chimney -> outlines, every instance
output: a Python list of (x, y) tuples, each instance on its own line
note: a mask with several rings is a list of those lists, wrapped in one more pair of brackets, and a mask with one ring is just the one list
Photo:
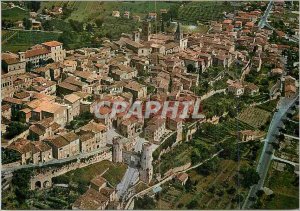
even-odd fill
[(25, 52), (18, 52), (20, 62), (24, 62), (25, 60)]

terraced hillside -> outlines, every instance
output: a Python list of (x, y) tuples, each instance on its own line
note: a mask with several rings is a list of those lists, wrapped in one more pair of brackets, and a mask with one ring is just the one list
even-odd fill
[(61, 7), (65, 4), (73, 10), (71, 16), (67, 18), (80, 21), (87, 21), (98, 18), (110, 16), (113, 10), (119, 10), (123, 15), (124, 11), (130, 11), (131, 15), (135, 15), (146, 16), (150, 12), (155, 12), (159, 13), (160, 9), (168, 9), (174, 4), (178, 4), (175, 2), (156, 2), (152, 1), (142, 2), (136, 1), (138, 2), (110, 2), (88, 1), (70, 1), (66, 2), (62, 1), (54, 1), (50, 2), (42, 2), (40, 12), (44, 8), (50, 8), (53, 6), (61, 6)]
[(2, 47), (2, 51), (13, 51), (11, 52), (23, 51), (27, 49), (33, 45), (41, 43), (46, 41), (53, 40), (57, 40), (60, 34), (61, 33), (52, 32), (32, 31), (7, 31), (3, 30), (2, 33), (2, 40), (6, 43), (3, 43)]

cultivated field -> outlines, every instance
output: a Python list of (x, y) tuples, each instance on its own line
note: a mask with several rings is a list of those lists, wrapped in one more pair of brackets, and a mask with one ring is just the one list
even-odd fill
[[(2, 33), (4, 33), (4, 39), (2, 36), (2, 38), (5, 42), (2, 46), (2, 51), (9, 51), (13, 52), (24, 51), (30, 47), (36, 44), (39, 44), (43, 42), (53, 40), (57, 40), (60, 34), (60, 33), (55, 32), (51, 32), (31, 31), (9, 31), (3, 30)], [(6, 38), (12, 34), (15, 34), (9, 40), (5, 41), (5, 38)]]
[(224, 12), (231, 12), (235, 9), (228, 3), (230, 2), (222, 2), (208, 1), (205, 1), (201, 2), (191, 2), (184, 5), (180, 7), (178, 16), (180, 20), (189, 23), (205, 22), (213, 20), (217, 20), (222, 18)]
[(186, 191), (184, 187), (178, 184), (174, 183), (169, 183), (162, 186), (163, 190), (159, 198), (156, 209), (188, 209), (188, 205), (191, 201), (195, 200), (199, 203), (192, 209), (233, 209), (238, 207), (238, 195), (241, 195), (241, 197), (245, 197), (246, 195), (245, 189), (239, 186), (234, 178), (237, 173), (240, 164), (231, 160), (221, 160), (220, 168), (215, 172), (207, 176), (200, 175), (194, 170), (188, 173), (191, 180), (194, 185), (195, 183), (195, 191)]
[(253, 107), (249, 107), (244, 110), (238, 115), (238, 119), (243, 122), (246, 123), (251, 126), (257, 128), (261, 127), (261, 126), (266, 124), (269, 119), (271, 115), (271, 113), (267, 111), (263, 110), (259, 108)]
[(133, 15), (139, 15), (143, 16), (148, 15), (149, 12), (155, 12), (159, 13), (160, 9), (169, 9), (172, 5), (177, 3), (171, 2), (156, 2), (152, 1), (144, 2), (122, 2), (118, 1), (114, 2), (108, 2), (86, 1), (70, 1), (66, 2), (60, 1), (53, 2), (42, 2), (41, 8), (46, 8), (44, 7), (51, 8), (53, 5), (58, 6), (62, 6), (66, 3), (69, 8), (73, 9), (71, 16), (67, 19), (71, 19), (81, 21), (85, 21), (89, 20), (103, 17), (110, 16), (113, 10), (118, 10), (121, 12), (121, 16), (125, 11), (129, 11)]
[(273, 169), (274, 163), (274, 161), (271, 166), (267, 181), (265, 186), (271, 189), (274, 193), (274, 197), (270, 197), (264, 196), (262, 201), (263, 207), (262, 205), (262, 209), (295, 209), (299, 207), (299, 187), (297, 183), (299, 179), (295, 173), (293, 171), (293, 167), (288, 165), (287, 165), (285, 170), (282, 172)]

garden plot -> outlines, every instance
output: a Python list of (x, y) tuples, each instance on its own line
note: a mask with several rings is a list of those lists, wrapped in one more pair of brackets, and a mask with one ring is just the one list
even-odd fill
[(253, 127), (258, 128), (266, 124), (269, 119), (271, 115), (271, 113), (267, 111), (254, 107), (248, 107), (239, 114), (237, 118), (241, 121)]

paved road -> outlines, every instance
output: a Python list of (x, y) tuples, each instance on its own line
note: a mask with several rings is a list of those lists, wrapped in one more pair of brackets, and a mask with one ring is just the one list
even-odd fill
[(31, 164), (23, 165), (12, 167), (6, 168), (2, 166), (1, 169), (1, 171), (2, 173), (7, 172), (12, 172), (16, 170), (21, 169), (35, 167), (40, 167), (55, 164), (59, 164), (67, 162), (73, 160), (88, 157), (96, 154), (101, 152), (108, 151), (109, 149), (109, 147), (103, 147), (105, 148), (98, 149), (92, 152), (86, 153), (81, 153), (75, 156), (70, 157), (63, 159), (54, 159), (48, 162), (36, 164)]
[(292, 139), (299, 140), (300, 140), (300, 138), (298, 137), (286, 134), (283, 134), (284, 136)]
[(265, 27), (267, 23), (267, 19), (269, 15), (273, 5), (273, 1), (271, 0), (268, 5), (267, 8), (264, 13), (262, 17), (259, 22), (258, 26), (260, 27), (258, 28), (264, 28), (264, 25)]
[(139, 171), (138, 169), (134, 167), (128, 166), (128, 167), (125, 174), (122, 179), (122, 180), (117, 186), (117, 195), (119, 199), (127, 196), (128, 192), (127, 190), (136, 183), (138, 182), (139, 178)]
[(278, 110), (273, 116), (272, 120), (270, 124), (263, 150), (257, 168), (257, 172), (259, 173), (260, 177), (259, 183), (253, 186), (252, 186), (246, 199), (242, 208), (245, 209), (249, 209), (253, 203), (253, 202), (248, 199), (251, 197), (256, 197), (256, 192), (261, 189), (262, 189), (272, 158), (274, 151), (273, 147), (271, 143), (276, 140), (276, 135), (279, 134), (279, 128), (283, 125), (282, 120), (291, 106), (293, 105), (298, 98), (298, 96), (297, 96), (292, 99), (283, 98), (279, 101), (279, 105)]
[[(117, 194), (118, 198), (127, 198), (129, 194), (129, 189), (138, 182), (139, 178), (139, 171), (137, 167), (132, 166), (128, 165), (126, 172), (121, 181), (117, 186)], [(146, 141), (145, 139), (138, 136), (138, 137), (134, 138), (136, 139), (136, 143), (134, 147), (134, 151), (136, 152), (140, 152), (142, 151), (142, 147), (143, 145)]]
[(295, 163), (295, 162), (284, 159), (274, 156), (273, 155), (272, 159), (278, 161), (289, 164), (294, 166), (299, 165), (299, 163)]

